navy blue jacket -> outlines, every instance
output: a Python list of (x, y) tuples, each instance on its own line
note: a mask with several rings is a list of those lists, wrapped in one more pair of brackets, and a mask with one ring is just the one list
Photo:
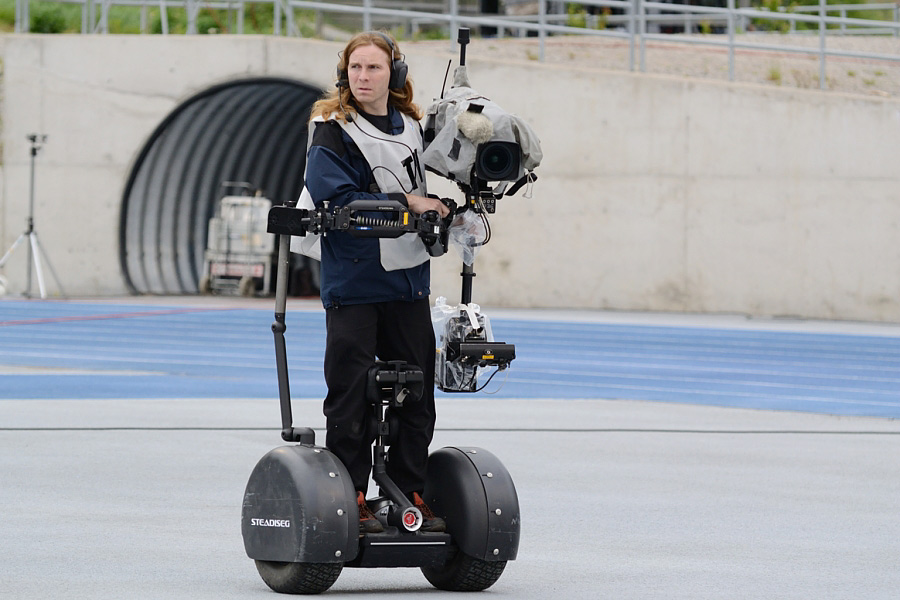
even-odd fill
[[(430, 269), (429, 260), (415, 267), (386, 272), (380, 262), (379, 242), (378, 238), (357, 238), (346, 232), (332, 231), (321, 238), (321, 299), (326, 308), (348, 305), (404, 300), (409, 301), (427, 298), (430, 292)], [(371, 169), (358, 147), (336, 121), (310, 124), (315, 127), (307, 159), (305, 184), (316, 206), (328, 201), (331, 208), (343, 206), (354, 200), (361, 199), (396, 200), (406, 205), (405, 196), (401, 193), (382, 194), (377, 188)], [(399, 112), (390, 107), (388, 118), (371, 117), (367, 119), (385, 133), (396, 134), (403, 131), (403, 121)]]

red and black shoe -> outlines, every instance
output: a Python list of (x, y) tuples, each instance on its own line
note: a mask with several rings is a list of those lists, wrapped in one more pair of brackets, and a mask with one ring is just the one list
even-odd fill
[(366, 502), (364, 493), (360, 491), (357, 497), (359, 516), (359, 534), (362, 535), (370, 533), (380, 533), (384, 531), (383, 525), (376, 518), (369, 508)]
[(414, 506), (422, 513), (423, 521), (419, 531), (428, 532), (446, 532), (446, 524), (444, 519), (435, 515), (432, 510), (428, 507), (418, 493), (414, 491), (412, 499)]

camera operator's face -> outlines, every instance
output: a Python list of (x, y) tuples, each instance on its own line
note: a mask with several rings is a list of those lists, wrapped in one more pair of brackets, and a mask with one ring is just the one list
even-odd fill
[(362, 110), (372, 115), (386, 115), (388, 102), (390, 73), (389, 62), (390, 58), (385, 51), (373, 44), (356, 48), (350, 55), (348, 62), (348, 74), (350, 89), (353, 96)]

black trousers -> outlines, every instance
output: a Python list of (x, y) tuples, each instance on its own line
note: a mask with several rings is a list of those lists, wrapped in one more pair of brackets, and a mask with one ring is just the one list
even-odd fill
[(340, 459), (348, 470), (356, 490), (366, 492), (372, 465), (372, 444), (376, 436), (375, 423), (365, 397), (368, 370), (377, 358), (381, 360), (403, 360), (422, 369), (425, 379), (425, 390), (420, 402), (408, 402), (400, 409), (391, 409), (399, 427), (394, 444), (389, 448), (386, 470), (389, 476), (403, 492), (409, 494), (423, 489), (428, 451), (435, 425), (434, 378), (435, 343), (428, 299), (409, 302), (402, 301), (334, 307), (326, 310), (326, 342), (324, 370), (328, 391), (324, 404), (327, 428), (326, 447)]

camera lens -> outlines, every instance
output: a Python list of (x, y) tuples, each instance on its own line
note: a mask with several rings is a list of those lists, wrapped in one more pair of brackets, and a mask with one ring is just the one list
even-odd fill
[(482, 155), (482, 165), (486, 173), (495, 174), (506, 172), (513, 160), (513, 158), (507, 147), (494, 146)]
[(518, 144), (511, 142), (492, 141), (481, 145), (477, 149), (475, 165), (476, 176), (487, 181), (514, 181), (518, 179), (521, 152)]

